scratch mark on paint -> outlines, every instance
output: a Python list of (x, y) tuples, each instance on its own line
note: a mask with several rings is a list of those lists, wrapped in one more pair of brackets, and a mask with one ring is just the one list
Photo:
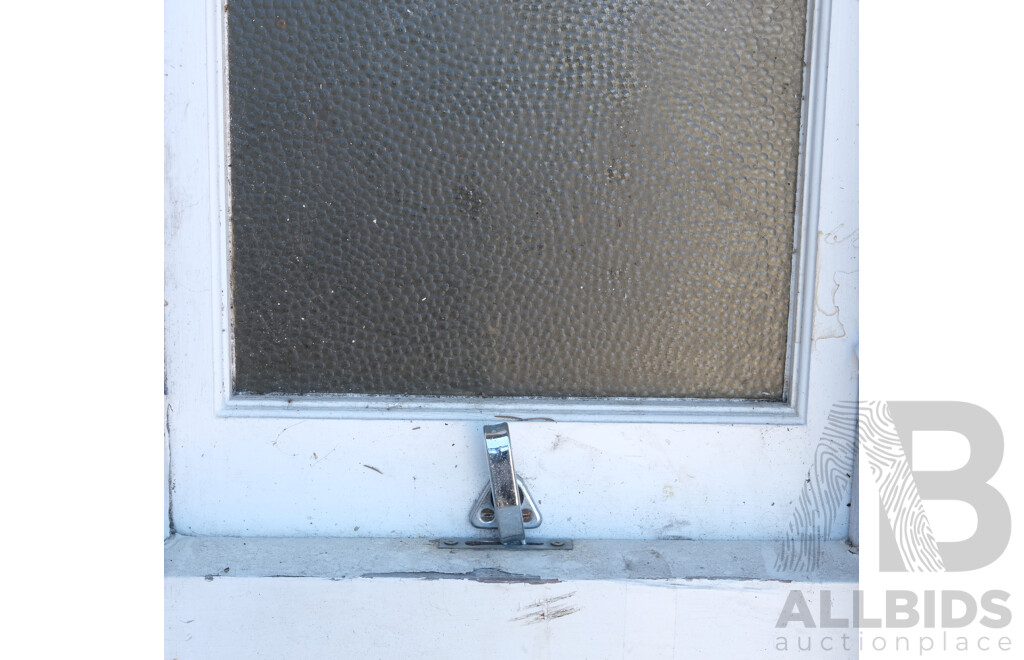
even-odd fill
[(529, 610), (525, 614), (512, 618), (511, 621), (524, 621), (526, 625), (550, 621), (578, 612), (581, 608), (559, 601), (565, 601), (575, 595), (576, 591), (558, 596), (542, 599), (527, 606)]
[(310, 468), (314, 466), (325, 460), (339, 448), (336, 446), (328, 452), (322, 456), (318, 456), (315, 451), (313, 454), (314, 462), (310, 464)]
[(859, 247), (859, 230), (855, 229), (840, 237), (840, 231), (845, 227), (845, 223), (841, 223), (831, 231), (822, 233), (822, 239), (825, 245), (836, 245), (851, 239), (853, 247)]
[(383, 472), (377, 468), (373, 466), (365, 464), (363, 464), (363, 467), (365, 467), (378, 473), (383, 475)]
[[(306, 420), (300, 421), (285, 427), (279, 432), (271, 444), (273, 446), (283, 453), (286, 453), (278, 447), (278, 442), (282, 435), (289, 430), (294, 427), (304, 423)], [(290, 456), (297, 456), (297, 453), (291, 453)]]
[(508, 419), (523, 422), (540, 421), (555, 422), (555, 420), (550, 418), (544, 417), (539, 417), (523, 418), (515, 416), (509, 415), (495, 415), (495, 418), (504, 419)]

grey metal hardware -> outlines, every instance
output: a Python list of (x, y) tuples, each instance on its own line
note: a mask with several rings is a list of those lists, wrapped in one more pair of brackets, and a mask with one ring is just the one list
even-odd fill
[(438, 542), (439, 549), (450, 549), (485, 550), (489, 549), (512, 550), (573, 550), (573, 541), (568, 539), (529, 539), (523, 544), (503, 544), (497, 539), (443, 539)]
[[(492, 491), (490, 482), (482, 491), (470, 513), (470, 522), (475, 527), (485, 529), (494, 529), (498, 528)], [(542, 516), (525, 483), (517, 475), (516, 482), (518, 488), (524, 529), (533, 529), (539, 527), (542, 523)]]
[(516, 478), (508, 426), (507, 422), (502, 424), (484, 426), (483, 430), (491, 479), (490, 484), (494, 507), (494, 519), (497, 524), (500, 543), (505, 544), (525, 544), (525, 535), (519, 485)]
[(477, 499), (470, 514), (470, 522), (474, 527), (498, 530), (498, 538), (456, 539), (441, 539), (436, 546), (440, 549), (486, 549), (553, 550), (572, 549), (573, 541), (565, 539), (526, 539), (525, 530), (539, 527), (542, 522), (542, 517), (524, 482), (516, 475), (512, 453), (508, 423), (483, 426), (490, 481)]

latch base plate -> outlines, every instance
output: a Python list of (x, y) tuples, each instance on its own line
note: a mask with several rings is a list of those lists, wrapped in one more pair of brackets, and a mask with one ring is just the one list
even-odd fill
[(524, 544), (502, 544), (497, 538), (445, 538), (439, 540), (437, 547), (442, 550), (449, 549), (456, 550), (460, 549), (469, 550), (486, 550), (490, 549), (523, 551), (536, 550), (573, 550), (573, 541), (569, 539), (543, 539), (527, 538)]
[[(475, 527), (485, 529), (497, 529), (498, 525), (495, 515), (495, 507), (490, 483), (488, 483), (481, 492), (470, 513), (470, 523)], [(535, 502), (521, 478), (516, 477), (516, 483), (518, 488), (523, 514), (523, 529), (533, 529), (539, 527), (542, 522), (542, 517)]]

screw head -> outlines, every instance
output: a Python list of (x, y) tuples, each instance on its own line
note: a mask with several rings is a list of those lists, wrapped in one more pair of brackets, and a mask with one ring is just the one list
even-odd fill
[(561, 540), (552, 540), (549, 544), (555, 547), (563, 547), (565, 544), (565, 542)]
[(458, 541), (453, 539), (445, 539), (443, 542), (444, 545), (449, 546), (454, 546), (458, 545)]

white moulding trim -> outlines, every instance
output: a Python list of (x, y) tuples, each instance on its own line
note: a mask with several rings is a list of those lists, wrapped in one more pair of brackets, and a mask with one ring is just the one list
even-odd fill
[(340, 394), (334, 395), (234, 394), (234, 356), (231, 290), (230, 153), (228, 103), (227, 10), (222, 2), (207, 2), (209, 117), (220, 119), (209, 123), (211, 197), (214, 286), (213, 295), (214, 394), (217, 416), (346, 419), (400, 419), (493, 420), (496, 413), (524, 419), (548, 418), (560, 421), (701, 423), (803, 425), (806, 421), (813, 328), (818, 225), (828, 59), (829, 34), (832, 0), (808, 0), (804, 79), (803, 84), (793, 254), (783, 401), (716, 399), (596, 398), (498, 398)]

